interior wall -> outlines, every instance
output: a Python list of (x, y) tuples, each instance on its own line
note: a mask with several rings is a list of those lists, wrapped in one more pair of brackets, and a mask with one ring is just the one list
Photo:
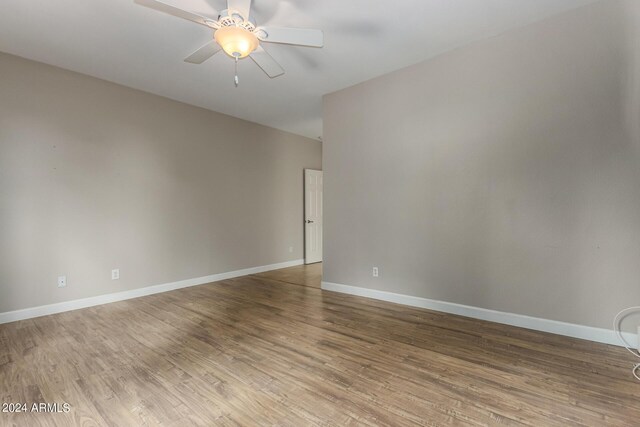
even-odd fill
[[(640, 146), (638, 138), (638, 14), (640, 3), (631, 1), (604, 1), (485, 40), (324, 97), (323, 163), (325, 175), (324, 281), (391, 292), (609, 329), (614, 315), (620, 308), (640, 304)], [(380, 277), (372, 277), (373, 266), (379, 267)]]
[[(0, 53), (0, 312), (42, 305), (298, 259), (303, 257), (303, 168), (321, 169), (321, 143), (313, 140), (148, 94), (101, 80)], [(67, 287), (57, 288), (57, 276), (67, 275)], [(120, 268), (120, 280), (111, 281), (111, 269)]]

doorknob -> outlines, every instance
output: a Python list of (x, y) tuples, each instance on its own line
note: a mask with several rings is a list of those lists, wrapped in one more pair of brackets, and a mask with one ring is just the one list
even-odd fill
[(313, 223), (315, 222), (311, 220), (307, 220), (305, 221), (308, 225), (309, 223)]

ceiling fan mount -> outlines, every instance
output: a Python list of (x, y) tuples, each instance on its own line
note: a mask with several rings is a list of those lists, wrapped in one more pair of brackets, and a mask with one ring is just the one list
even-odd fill
[[(200, 24), (214, 30), (214, 39), (203, 46), (185, 59), (188, 63), (201, 64), (221, 50), (236, 61), (236, 70), (238, 60), (249, 56), (269, 77), (273, 78), (284, 74), (284, 70), (261, 46), (261, 42), (286, 44), (313, 47), (323, 47), (323, 34), (321, 30), (262, 26), (257, 26), (256, 22), (250, 14), (251, 0), (227, 0), (227, 9), (213, 13), (218, 19), (212, 19), (193, 12), (187, 11), (158, 0), (134, 0), (137, 4)], [(236, 72), (235, 81), (237, 87), (238, 81)]]

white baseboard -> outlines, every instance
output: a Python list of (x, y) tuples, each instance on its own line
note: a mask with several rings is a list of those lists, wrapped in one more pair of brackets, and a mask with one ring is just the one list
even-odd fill
[(22, 320), (58, 313), (130, 299), (169, 291), (238, 277), (273, 270), (295, 266), (303, 264), (305, 260), (299, 259), (296, 260), (216, 274), (169, 283), (151, 286), (120, 292), (46, 305), (0, 313), (0, 324)]
[[(598, 328), (517, 314), (498, 311), (448, 302), (441, 301), (371, 289), (327, 282), (322, 281), (322, 290), (333, 291), (416, 307), (454, 314), (514, 326), (587, 340), (614, 345), (623, 346), (613, 330)], [(634, 334), (624, 332), (624, 338), (636, 349), (638, 344), (638, 336)]]

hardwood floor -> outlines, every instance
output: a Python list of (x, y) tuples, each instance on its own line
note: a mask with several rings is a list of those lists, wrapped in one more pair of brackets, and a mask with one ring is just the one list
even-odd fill
[(250, 276), (0, 326), (0, 402), (67, 402), (72, 406), (69, 413), (0, 413), (0, 425), (32, 426), (233, 425), (495, 425), (568, 426), (638, 425), (640, 418), (640, 384), (630, 378), (631, 357), (620, 348), (320, 290), (272, 279), (290, 277), (287, 271), (276, 277)]
[(322, 263), (316, 263), (312, 264), (304, 265), (269, 271), (253, 275), (256, 277), (286, 282), (292, 284), (317, 288), (321, 288), (322, 270)]

